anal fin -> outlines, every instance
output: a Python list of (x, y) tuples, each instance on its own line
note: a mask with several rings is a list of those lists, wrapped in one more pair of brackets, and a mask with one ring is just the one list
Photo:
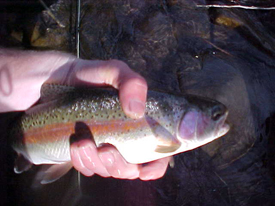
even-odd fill
[(24, 155), (18, 154), (18, 156), (16, 160), (15, 161), (14, 172), (18, 174), (22, 174), (21, 173), (26, 171), (30, 169), (32, 165), (32, 163), (23, 156)]
[(38, 173), (36, 177), (36, 180), (40, 182), (42, 184), (48, 184), (53, 182), (57, 180), (67, 173), (72, 167), (72, 163), (71, 162), (67, 162), (62, 164), (48, 165), (44, 165), (40, 171)]

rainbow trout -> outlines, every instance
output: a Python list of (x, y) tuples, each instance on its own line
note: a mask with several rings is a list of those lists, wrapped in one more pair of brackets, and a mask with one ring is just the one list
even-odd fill
[[(48, 85), (43, 87), (43, 91), (41, 95), (41, 103), (27, 110), (23, 116), (18, 120), (11, 133), (12, 145), (15, 151), (28, 162), (36, 165), (45, 164), (53, 164), (53, 167), (63, 168), (64, 172), (58, 175), (60, 176), (66, 173), (71, 167), (70, 149), (69, 148), (72, 137), (77, 139), (86, 138), (92, 139), (98, 147), (104, 144), (113, 144), (125, 159), (127, 162), (137, 164), (144, 163), (190, 150), (199, 147), (212, 141), (228, 132), (229, 126), (225, 122), (228, 113), (226, 107), (222, 104), (216, 101), (206, 98), (190, 95), (174, 95), (153, 91), (148, 91), (145, 116), (139, 119), (132, 119), (125, 116), (121, 107), (118, 97), (118, 92), (114, 90), (94, 88), (77, 88), (54, 85)], [(20, 173), (29, 168), (22, 165), (22, 160), (18, 159), (15, 166), (15, 172)], [(60, 177), (50, 177), (42, 183), (48, 183)]]

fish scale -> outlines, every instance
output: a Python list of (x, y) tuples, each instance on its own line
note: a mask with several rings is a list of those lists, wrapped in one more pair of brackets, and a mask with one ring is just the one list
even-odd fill
[[(227, 111), (225, 106), (216, 101), (205, 98), (192, 95), (175, 95), (152, 91), (148, 91), (148, 95), (144, 117), (137, 119), (131, 119), (124, 114), (119, 101), (118, 94), (116, 90), (94, 88), (89, 89), (85, 88), (74, 88), (62, 89), (49, 85), (46, 91), (46, 95), (42, 95), (40, 103), (27, 111), (17, 122), (13, 128), (11, 133), (11, 137), (13, 141), (13, 147), (17, 153), (21, 154), (33, 164), (58, 164), (70, 162), (70, 143), (73, 137), (78, 141), (83, 138), (88, 138), (94, 141), (98, 147), (106, 143), (114, 145), (125, 159), (131, 163), (144, 163), (193, 149), (214, 140), (227, 132), (229, 128), (224, 122), (227, 116)], [(219, 118), (215, 119), (213, 118), (216, 114), (218, 110)]]

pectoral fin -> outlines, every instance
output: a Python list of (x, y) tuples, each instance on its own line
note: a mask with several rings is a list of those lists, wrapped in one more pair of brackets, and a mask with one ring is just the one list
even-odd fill
[(176, 138), (175, 134), (173, 134), (168, 130), (151, 117), (146, 117), (148, 122), (149, 122), (149, 125), (152, 125), (151, 129), (155, 136), (158, 143), (157, 144), (157, 148), (156, 146), (155, 152), (162, 153), (171, 153), (176, 151), (181, 146), (181, 142)]
[(41, 184), (48, 184), (53, 182), (57, 180), (68, 172), (72, 167), (72, 163), (70, 162), (65, 162), (67, 163), (52, 165), (44, 165), (37, 175), (36, 178)]
[(174, 134), (162, 125), (156, 120), (152, 117), (148, 116), (145, 116), (146, 120), (148, 123), (148, 125), (150, 125), (152, 133), (153, 133), (157, 141), (157, 146), (155, 150), (155, 152), (162, 153), (171, 153), (176, 151), (181, 145), (181, 143)]
[(166, 145), (158, 145), (156, 149), (155, 148), (155, 152), (162, 153), (171, 153), (176, 151), (181, 145), (180, 143), (176, 143), (178, 144)]

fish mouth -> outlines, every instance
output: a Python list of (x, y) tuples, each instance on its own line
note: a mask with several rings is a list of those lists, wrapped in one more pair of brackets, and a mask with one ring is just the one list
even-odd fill
[(230, 130), (230, 126), (226, 121), (228, 115), (228, 111), (226, 111), (225, 115), (224, 113), (223, 119), (222, 117), (217, 125), (217, 137), (223, 136), (224, 135)]
[(225, 122), (218, 127), (217, 136), (218, 137), (225, 135), (230, 129), (230, 125), (224, 121)]

